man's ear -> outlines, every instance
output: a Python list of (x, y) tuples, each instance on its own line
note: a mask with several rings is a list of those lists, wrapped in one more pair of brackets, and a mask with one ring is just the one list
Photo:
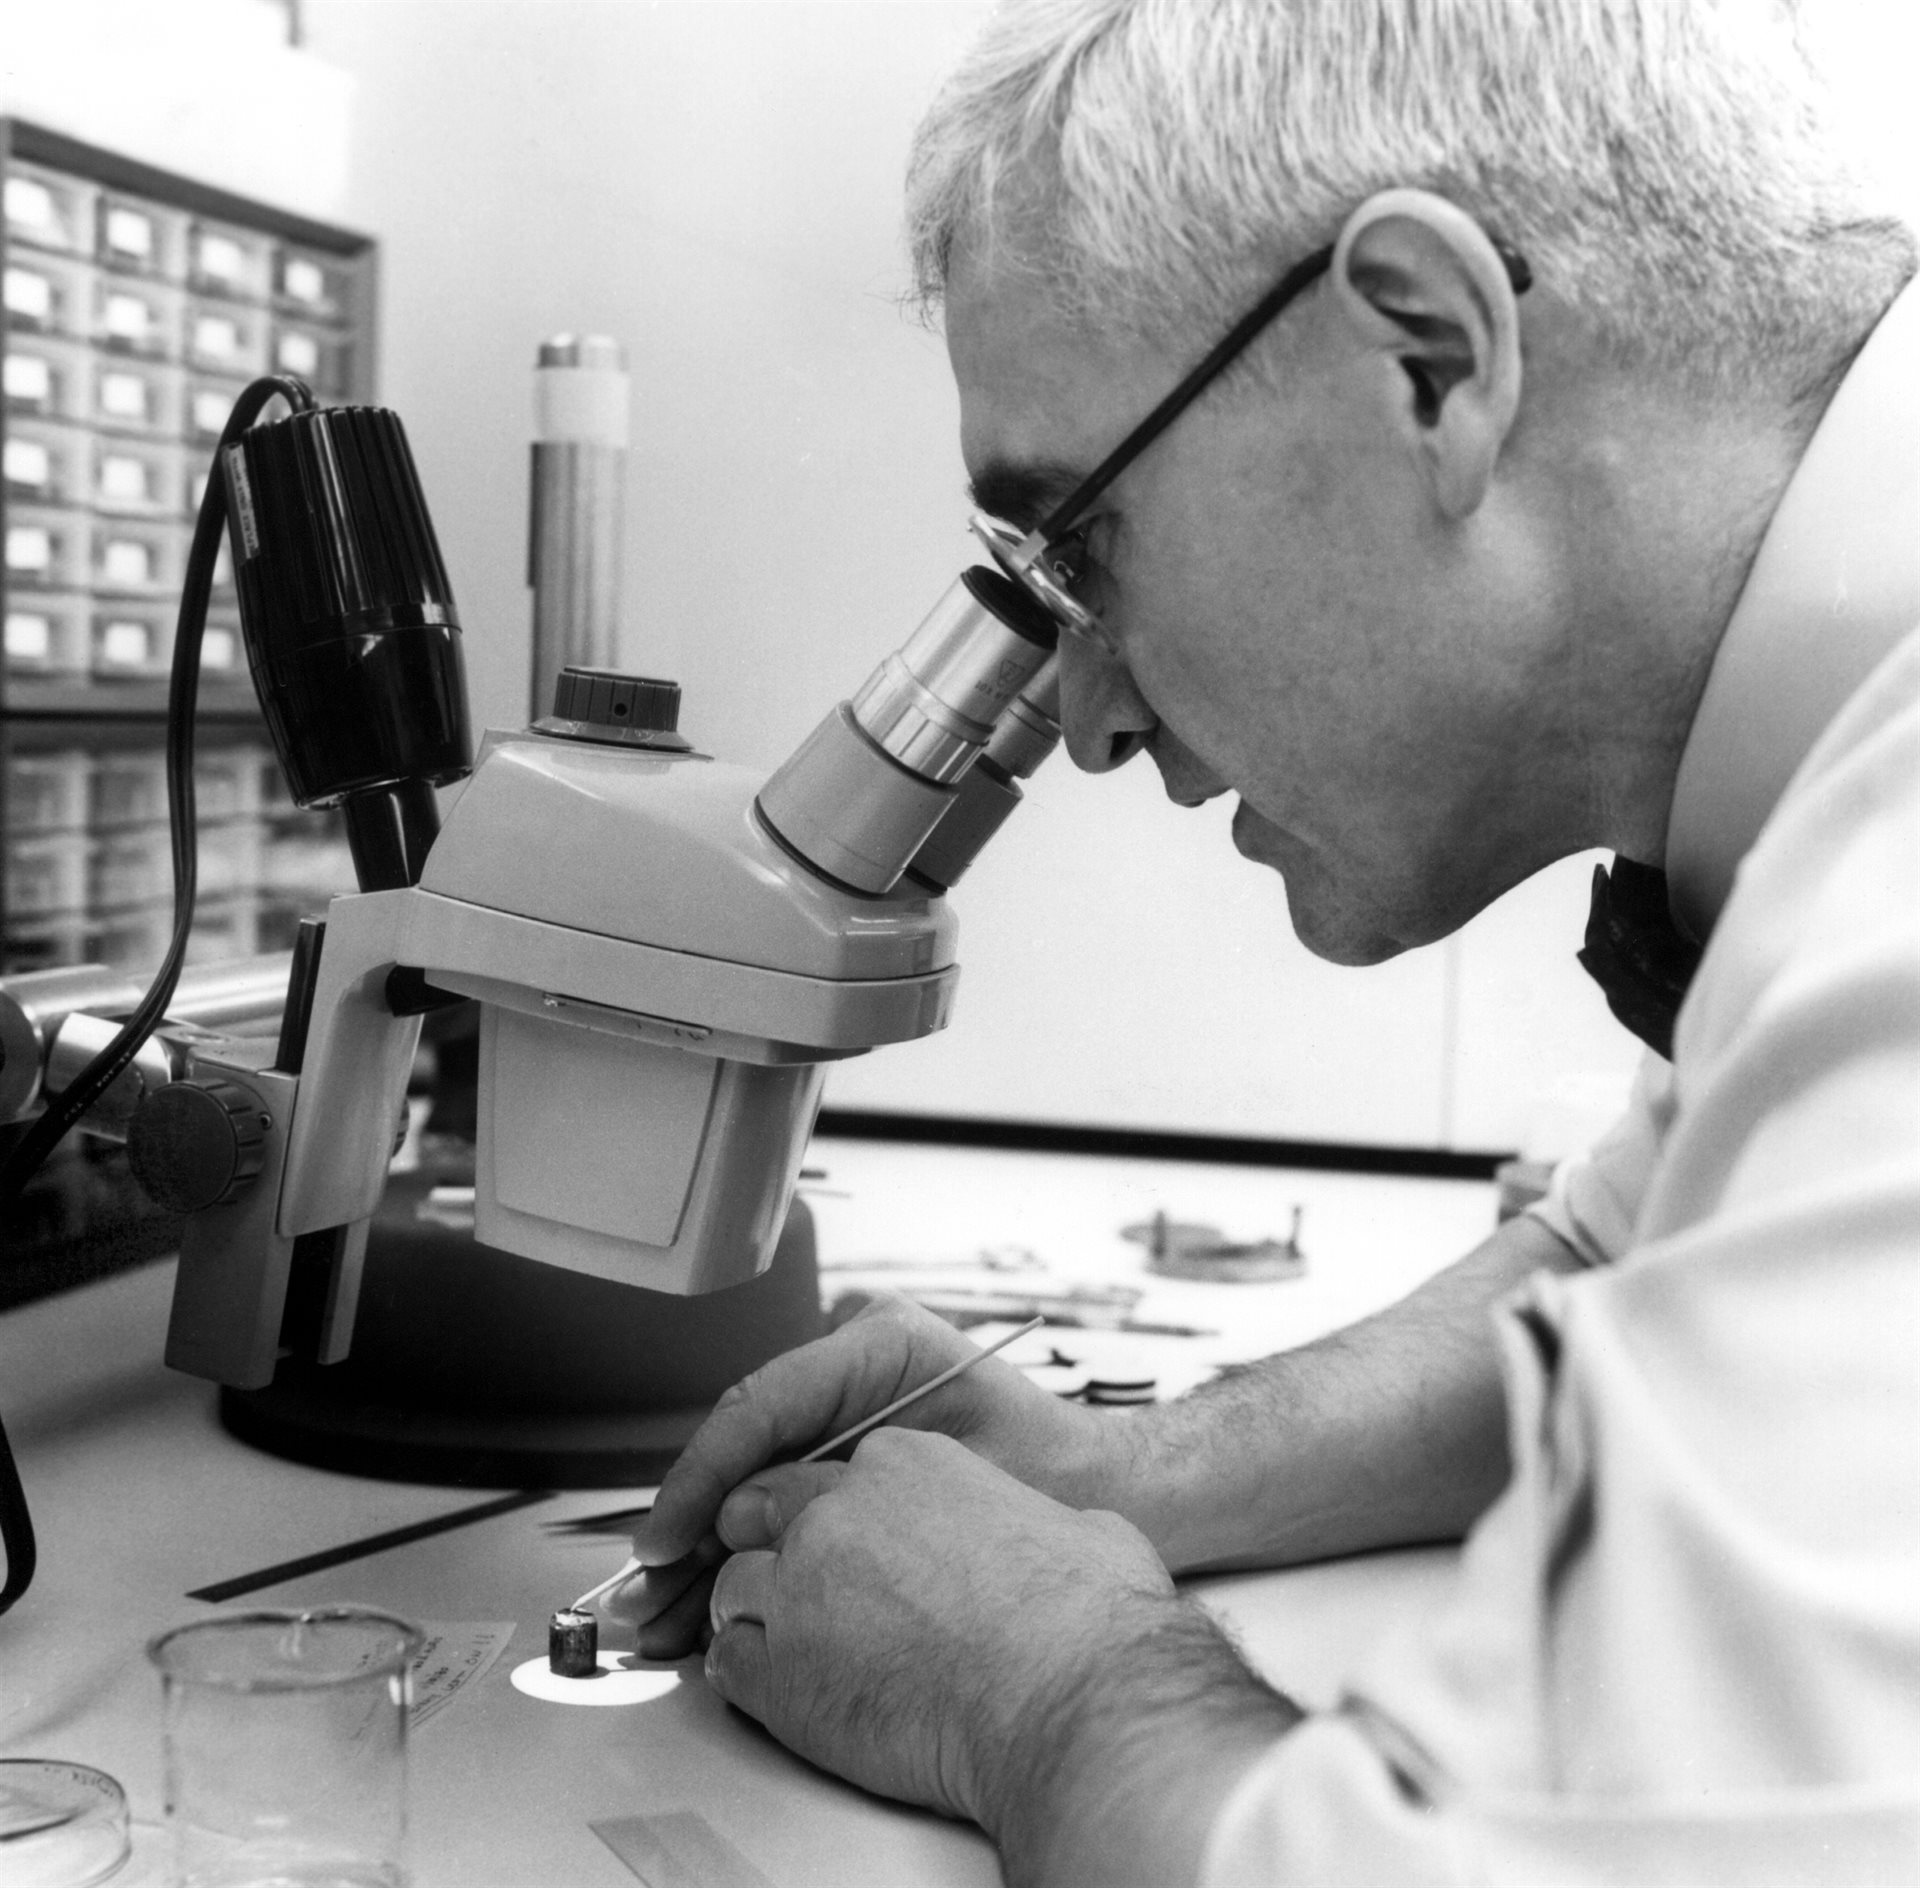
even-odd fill
[(1426, 464), (1436, 499), (1447, 517), (1465, 518), (1481, 504), (1518, 410), (1522, 377), (1518, 307), (1506, 266), (1477, 221), (1443, 197), (1417, 189), (1392, 189), (1372, 196), (1350, 215), (1338, 239), (1329, 275), (1337, 307), (1368, 345), (1392, 357), (1403, 380), (1408, 437)]

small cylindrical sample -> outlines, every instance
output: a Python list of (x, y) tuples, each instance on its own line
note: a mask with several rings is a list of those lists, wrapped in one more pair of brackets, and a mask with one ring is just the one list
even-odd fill
[(595, 1614), (586, 1610), (562, 1609), (551, 1616), (549, 1630), (549, 1666), (554, 1675), (571, 1678), (591, 1677), (598, 1672), (598, 1622)]

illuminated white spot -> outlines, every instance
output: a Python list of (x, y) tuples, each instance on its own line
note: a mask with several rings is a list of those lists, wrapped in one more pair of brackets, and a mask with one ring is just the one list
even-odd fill
[(511, 1673), (512, 1684), (524, 1693), (547, 1702), (594, 1706), (626, 1706), (650, 1702), (671, 1693), (682, 1682), (679, 1666), (641, 1663), (634, 1655), (602, 1650), (599, 1654), (600, 1673), (590, 1678), (573, 1679), (554, 1675), (545, 1654), (521, 1664)]

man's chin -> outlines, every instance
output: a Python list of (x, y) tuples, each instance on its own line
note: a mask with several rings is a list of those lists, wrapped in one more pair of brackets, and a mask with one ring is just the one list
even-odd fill
[(1375, 933), (1356, 933), (1339, 924), (1330, 926), (1314, 923), (1290, 897), (1289, 908), (1296, 937), (1310, 953), (1323, 960), (1342, 967), (1361, 968), (1377, 965), (1405, 952), (1410, 946), (1400, 940)]
[(1384, 962), (1411, 947), (1408, 941), (1379, 930), (1319, 868), (1317, 857), (1241, 801), (1232, 821), (1232, 842), (1244, 858), (1280, 874), (1286, 890), (1289, 915), (1297, 938), (1312, 955), (1343, 967), (1365, 967)]

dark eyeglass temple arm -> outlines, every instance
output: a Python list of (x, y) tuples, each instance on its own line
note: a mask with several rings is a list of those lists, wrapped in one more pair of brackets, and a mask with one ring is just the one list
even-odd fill
[[(1328, 269), (1335, 249), (1330, 245), (1312, 253), (1288, 269), (1148, 415), (1043, 522), (1038, 533), (1048, 547), (1069, 532), (1087, 506), (1198, 397), (1217, 375), (1293, 300)], [(1490, 238), (1516, 294), (1524, 294), (1533, 284), (1532, 270), (1523, 256), (1498, 238)]]

